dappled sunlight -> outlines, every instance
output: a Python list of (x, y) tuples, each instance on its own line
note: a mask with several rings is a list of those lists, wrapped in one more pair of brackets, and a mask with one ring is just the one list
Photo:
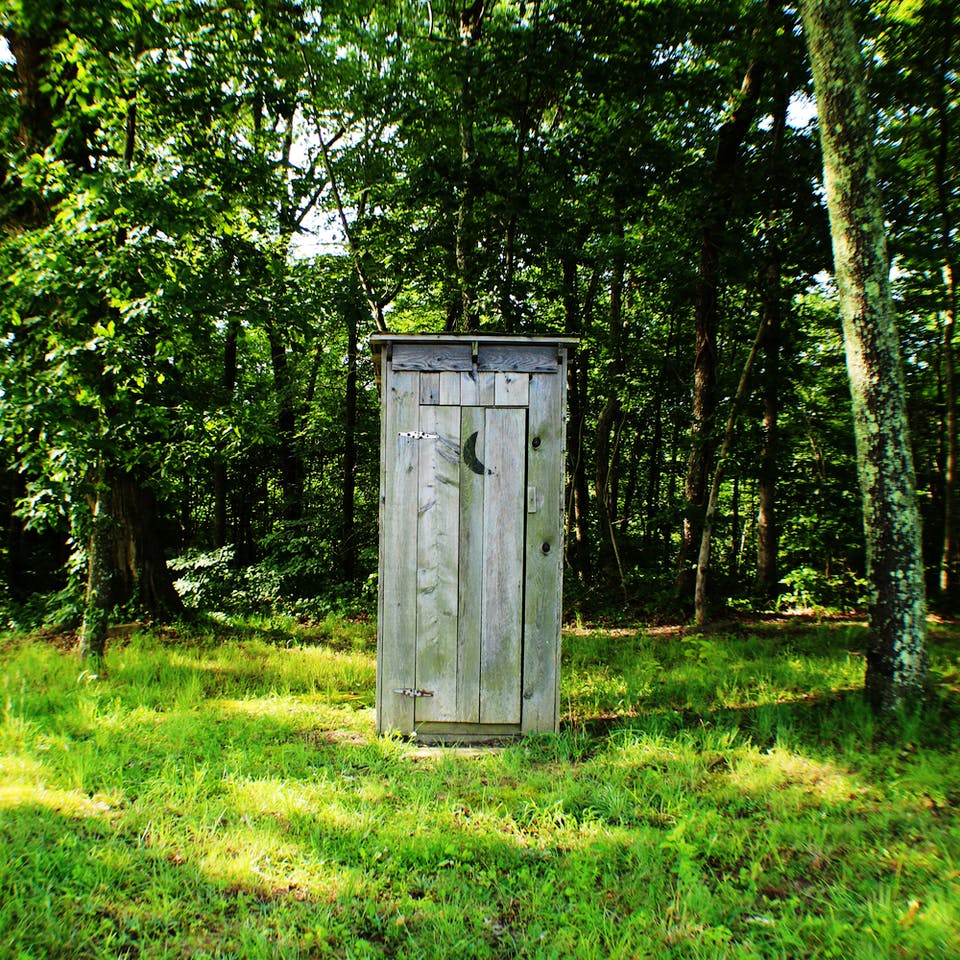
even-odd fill
[(359, 710), (351, 706), (333, 706), (326, 700), (274, 695), (273, 696), (237, 699), (218, 699), (207, 703), (205, 707), (208, 711), (252, 719), (267, 719), (288, 723), (298, 728), (314, 728), (340, 731), (352, 729), (370, 733), (372, 738), (374, 724), (372, 712), (368, 709)]
[(69, 816), (88, 817), (104, 817), (115, 812), (116, 798), (96, 794), (91, 797), (78, 791), (49, 788), (39, 783), (23, 781), (12, 781), (0, 785), (0, 811), (17, 809), (23, 807), (36, 807)]
[(857, 777), (828, 762), (814, 760), (787, 749), (776, 746), (767, 751), (756, 750), (741, 751), (731, 758), (730, 770), (720, 778), (735, 790), (768, 797), (773, 801), (772, 790), (777, 792), (777, 803), (783, 803), (785, 796), (792, 796), (797, 803), (808, 803), (814, 800), (818, 803), (839, 804), (862, 796), (870, 791)]
[(358, 879), (359, 871), (339, 863), (332, 863), (302, 843), (283, 842), (274, 831), (259, 824), (241, 827), (221, 828), (196, 858), (196, 866), (204, 874), (218, 882), (256, 892), (261, 891), (274, 895), (293, 894), (303, 898), (335, 900)]
[(33, 777), (39, 777), (43, 769), (41, 763), (27, 756), (19, 754), (10, 754), (8, 755), (0, 755), (0, 776), (12, 779), (25, 779)]
[(780, 705), (803, 704), (826, 695), (863, 687), (862, 630), (851, 630), (846, 624), (835, 629), (837, 646), (829, 655), (802, 653), (803, 638), (787, 626), (762, 623), (759, 631), (720, 637), (714, 633), (685, 633), (662, 636), (656, 630), (642, 631), (615, 638), (607, 632), (594, 631), (571, 638), (564, 652), (561, 691), (566, 716), (605, 721), (679, 709), (705, 713), (719, 709), (744, 710)]
[[(854, 932), (876, 948), (893, 931), (910, 947), (948, 943), (956, 928), (955, 765), (949, 750), (885, 747), (859, 698), (832, 695), (783, 705), (791, 683), (804, 674), (837, 677), (852, 667), (847, 652), (806, 658), (796, 649), (764, 652), (737, 637), (714, 665), (715, 640), (658, 648), (642, 640), (591, 635), (567, 677), (577, 694), (559, 734), (523, 739), (502, 747), (434, 747), (374, 733), (371, 678), (351, 687), (352, 655), (308, 657), (321, 673), (292, 682), (302, 651), (256, 645), (186, 651), (177, 667), (164, 647), (125, 650), (129, 671), (80, 688), (67, 670), (54, 691), (25, 674), (24, 696), (8, 708), (0, 756), (0, 838), (15, 850), (3, 891), (30, 889), (34, 904), (54, 890), (52, 910), (114, 936), (174, 938), (181, 954), (244, 956), (431, 956), (426, 944), (443, 944), (448, 956), (627, 956), (691, 946), (714, 934), (731, 952), (779, 935), (785, 948), (813, 939), (845, 949)], [(759, 691), (780, 701), (749, 706), (741, 676), (751, 669)], [(223, 672), (195, 668), (208, 651), (212, 664), (239, 666)], [(52, 911), (46, 921), (52, 940), (65, 926)], [(871, 757), (873, 748), (892, 758), (895, 774)], [(591, 709), (622, 708), (593, 725)]]
[(228, 796), (235, 808), (253, 816), (267, 816), (287, 820), (295, 816), (323, 816), (336, 828), (355, 828), (365, 817), (358, 807), (360, 803), (376, 802), (382, 799), (383, 787), (377, 783), (356, 782), (354, 777), (338, 777), (325, 771), (318, 771), (317, 780), (309, 782), (299, 782), (288, 779), (248, 779), (226, 782)]

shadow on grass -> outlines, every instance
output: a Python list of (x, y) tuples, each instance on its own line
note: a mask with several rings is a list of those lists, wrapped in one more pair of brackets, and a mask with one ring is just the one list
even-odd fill
[[(358, 656), (316, 647), (288, 652), (254, 644), (202, 651), (131, 645), (128, 663), (119, 655), (103, 684), (79, 690), (74, 680), (59, 676), (60, 710), (41, 692), (47, 660), (24, 661), (23, 703), (9, 708), (5, 778), (14, 784), (1, 803), (0, 934), (26, 956), (117, 957), (567, 957), (809, 955), (811, 944), (852, 956), (866, 935), (882, 957), (894, 935), (918, 956), (929, 955), (919, 932), (955, 946), (956, 910), (904, 927), (900, 878), (925, 905), (947, 902), (947, 866), (957, 858), (953, 760), (948, 740), (958, 732), (954, 699), (922, 772), (907, 745), (891, 747), (854, 690), (837, 690), (851, 654), (826, 630), (817, 642), (776, 637), (776, 655), (816, 661), (802, 669), (787, 662), (778, 701), (723, 705), (732, 674), (773, 676), (771, 641), (748, 633), (728, 640), (586, 637), (567, 644), (572, 671), (633, 685), (626, 709), (591, 713), (581, 699), (559, 735), (528, 740), (499, 752), (466, 757), (441, 749), (425, 756), (401, 742), (373, 737), (370, 660), (352, 674)], [(800, 695), (793, 688), (818, 676), (821, 693)], [(883, 750), (872, 767), (864, 753), (879, 743)], [(342, 701), (357, 687), (360, 706)], [(689, 704), (693, 675), (702, 681)]]
[(736, 728), (762, 746), (786, 739), (805, 748), (860, 750), (888, 742), (909, 742), (943, 750), (951, 750), (960, 730), (960, 633), (955, 624), (931, 623), (929, 645), (933, 685), (930, 698), (919, 710), (880, 720), (872, 714), (862, 698), (867, 630), (865, 623), (839, 618), (811, 624), (809, 617), (775, 617), (760, 621), (727, 623), (705, 633), (678, 627), (641, 629), (621, 637), (602, 631), (571, 633), (564, 637), (564, 728), (602, 739), (618, 729), (641, 729), (669, 734), (708, 725)]

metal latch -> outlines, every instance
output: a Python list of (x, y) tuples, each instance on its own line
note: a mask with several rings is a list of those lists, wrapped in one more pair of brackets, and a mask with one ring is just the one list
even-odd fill
[(435, 692), (421, 689), (405, 688), (392, 690), (394, 693), (403, 696), (413, 698), (433, 697)]
[(422, 440), (423, 439), (440, 439), (439, 435), (435, 433), (420, 432), (412, 431), (408, 431), (406, 432), (400, 432), (397, 436), (405, 438)]

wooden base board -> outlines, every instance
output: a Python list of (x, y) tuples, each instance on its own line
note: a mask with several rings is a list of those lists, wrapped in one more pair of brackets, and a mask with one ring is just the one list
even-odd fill
[(514, 740), (522, 734), (520, 724), (482, 724), (460, 723), (425, 722), (416, 725), (412, 737), (422, 744), (495, 744)]

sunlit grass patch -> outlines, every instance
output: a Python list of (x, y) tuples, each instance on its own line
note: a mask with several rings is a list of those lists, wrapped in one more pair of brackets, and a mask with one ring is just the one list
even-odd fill
[(51, 789), (37, 783), (13, 780), (0, 784), (0, 811), (12, 811), (19, 807), (31, 807), (44, 808), (57, 813), (70, 816), (102, 816), (111, 810), (111, 804), (107, 798), (97, 795), (91, 797), (74, 790)]
[(790, 803), (800, 807), (814, 805), (818, 807), (845, 802), (866, 791), (856, 777), (830, 763), (825, 763), (781, 747), (774, 747), (766, 751), (752, 750), (739, 753), (717, 786), (719, 793), (749, 794), (780, 806)]
[[(337, 636), (335, 623), (284, 638), (273, 621), (269, 633), (248, 623), (237, 637), (136, 635), (110, 653), (104, 678), (81, 678), (74, 658), (29, 642), (1, 653), (0, 780), (0, 938), (14, 957), (316, 957), (533, 958), (947, 957), (960, 952), (960, 779), (953, 750), (959, 722), (947, 703), (934, 726), (886, 730), (861, 705), (862, 633), (858, 629), (760, 625), (683, 642), (673, 633), (590, 631), (565, 637), (563, 725), (560, 734), (532, 737), (497, 750), (431, 749), (374, 734), (371, 626), (364, 624), (360, 642)], [(956, 635), (943, 627), (932, 652), (935, 665), (957, 656)]]

